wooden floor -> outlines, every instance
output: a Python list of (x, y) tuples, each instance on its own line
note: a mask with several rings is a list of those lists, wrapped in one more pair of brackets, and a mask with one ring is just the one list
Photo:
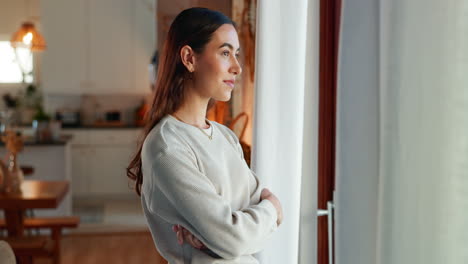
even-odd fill
[[(145, 263), (164, 264), (168, 263), (158, 255), (149, 232), (120, 233), (94, 234), (79, 234), (63, 235), (61, 250), (62, 255), (61, 259), (61, 263), (66, 264), (96, 264), (109, 263), (116, 264)], [(51, 261), (44, 259), (38, 259), (33, 263), (38, 264), (50, 264)]]

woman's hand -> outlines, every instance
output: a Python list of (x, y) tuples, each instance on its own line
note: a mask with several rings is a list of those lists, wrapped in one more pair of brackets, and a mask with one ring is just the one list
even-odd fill
[(260, 201), (266, 199), (270, 201), (273, 204), (277, 211), (277, 223), (278, 227), (282, 222), (283, 218), (283, 213), (281, 204), (278, 198), (270, 191), (266, 188), (264, 188), (261, 193)]
[(176, 234), (178, 242), (182, 246), (185, 240), (188, 243), (193, 247), (199, 249), (205, 249), (206, 247), (203, 243), (192, 234), (186, 229), (180, 225), (174, 225), (172, 229)]

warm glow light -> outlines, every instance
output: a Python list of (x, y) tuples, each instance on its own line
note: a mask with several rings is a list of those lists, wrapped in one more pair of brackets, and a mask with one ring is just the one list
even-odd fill
[(35, 28), (34, 24), (31, 22), (26, 22), (21, 25), (20, 29), (13, 34), (10, 40), (11, 46), (14, 48), (20, 47), (24, 47), (29, 49), (34, 52), (35, 51), (42, 51), (46, 49), (46, 43), (44, 38)]
[(30, 32), (28, 32), (23, 38), (23, 43), (27, 45), (30, 45), (32, 41), (33, 37), (33, 34)]

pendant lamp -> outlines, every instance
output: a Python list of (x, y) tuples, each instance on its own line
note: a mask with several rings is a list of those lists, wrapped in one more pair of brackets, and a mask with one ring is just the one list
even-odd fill
[(22, 24), (20, 29), (13, 34), (10, 43), (13, 48), (21, 47), (30, 48), (31, 51), (42, 51), (46, 49), (46, 43), (44, 38), (35, 28), (34, 24), (31, 22), (26, 22)]

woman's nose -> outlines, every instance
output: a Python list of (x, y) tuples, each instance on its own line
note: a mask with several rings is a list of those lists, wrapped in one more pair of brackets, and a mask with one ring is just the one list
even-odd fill
[(235, 74), (236, 75), (240, 75), (242, 72), (242, 67), (241, 67), (239, 62), (236, 57), (235, 59), (234, 57), (234, 61), (233, 64), (231, 68), (231, 73)]

